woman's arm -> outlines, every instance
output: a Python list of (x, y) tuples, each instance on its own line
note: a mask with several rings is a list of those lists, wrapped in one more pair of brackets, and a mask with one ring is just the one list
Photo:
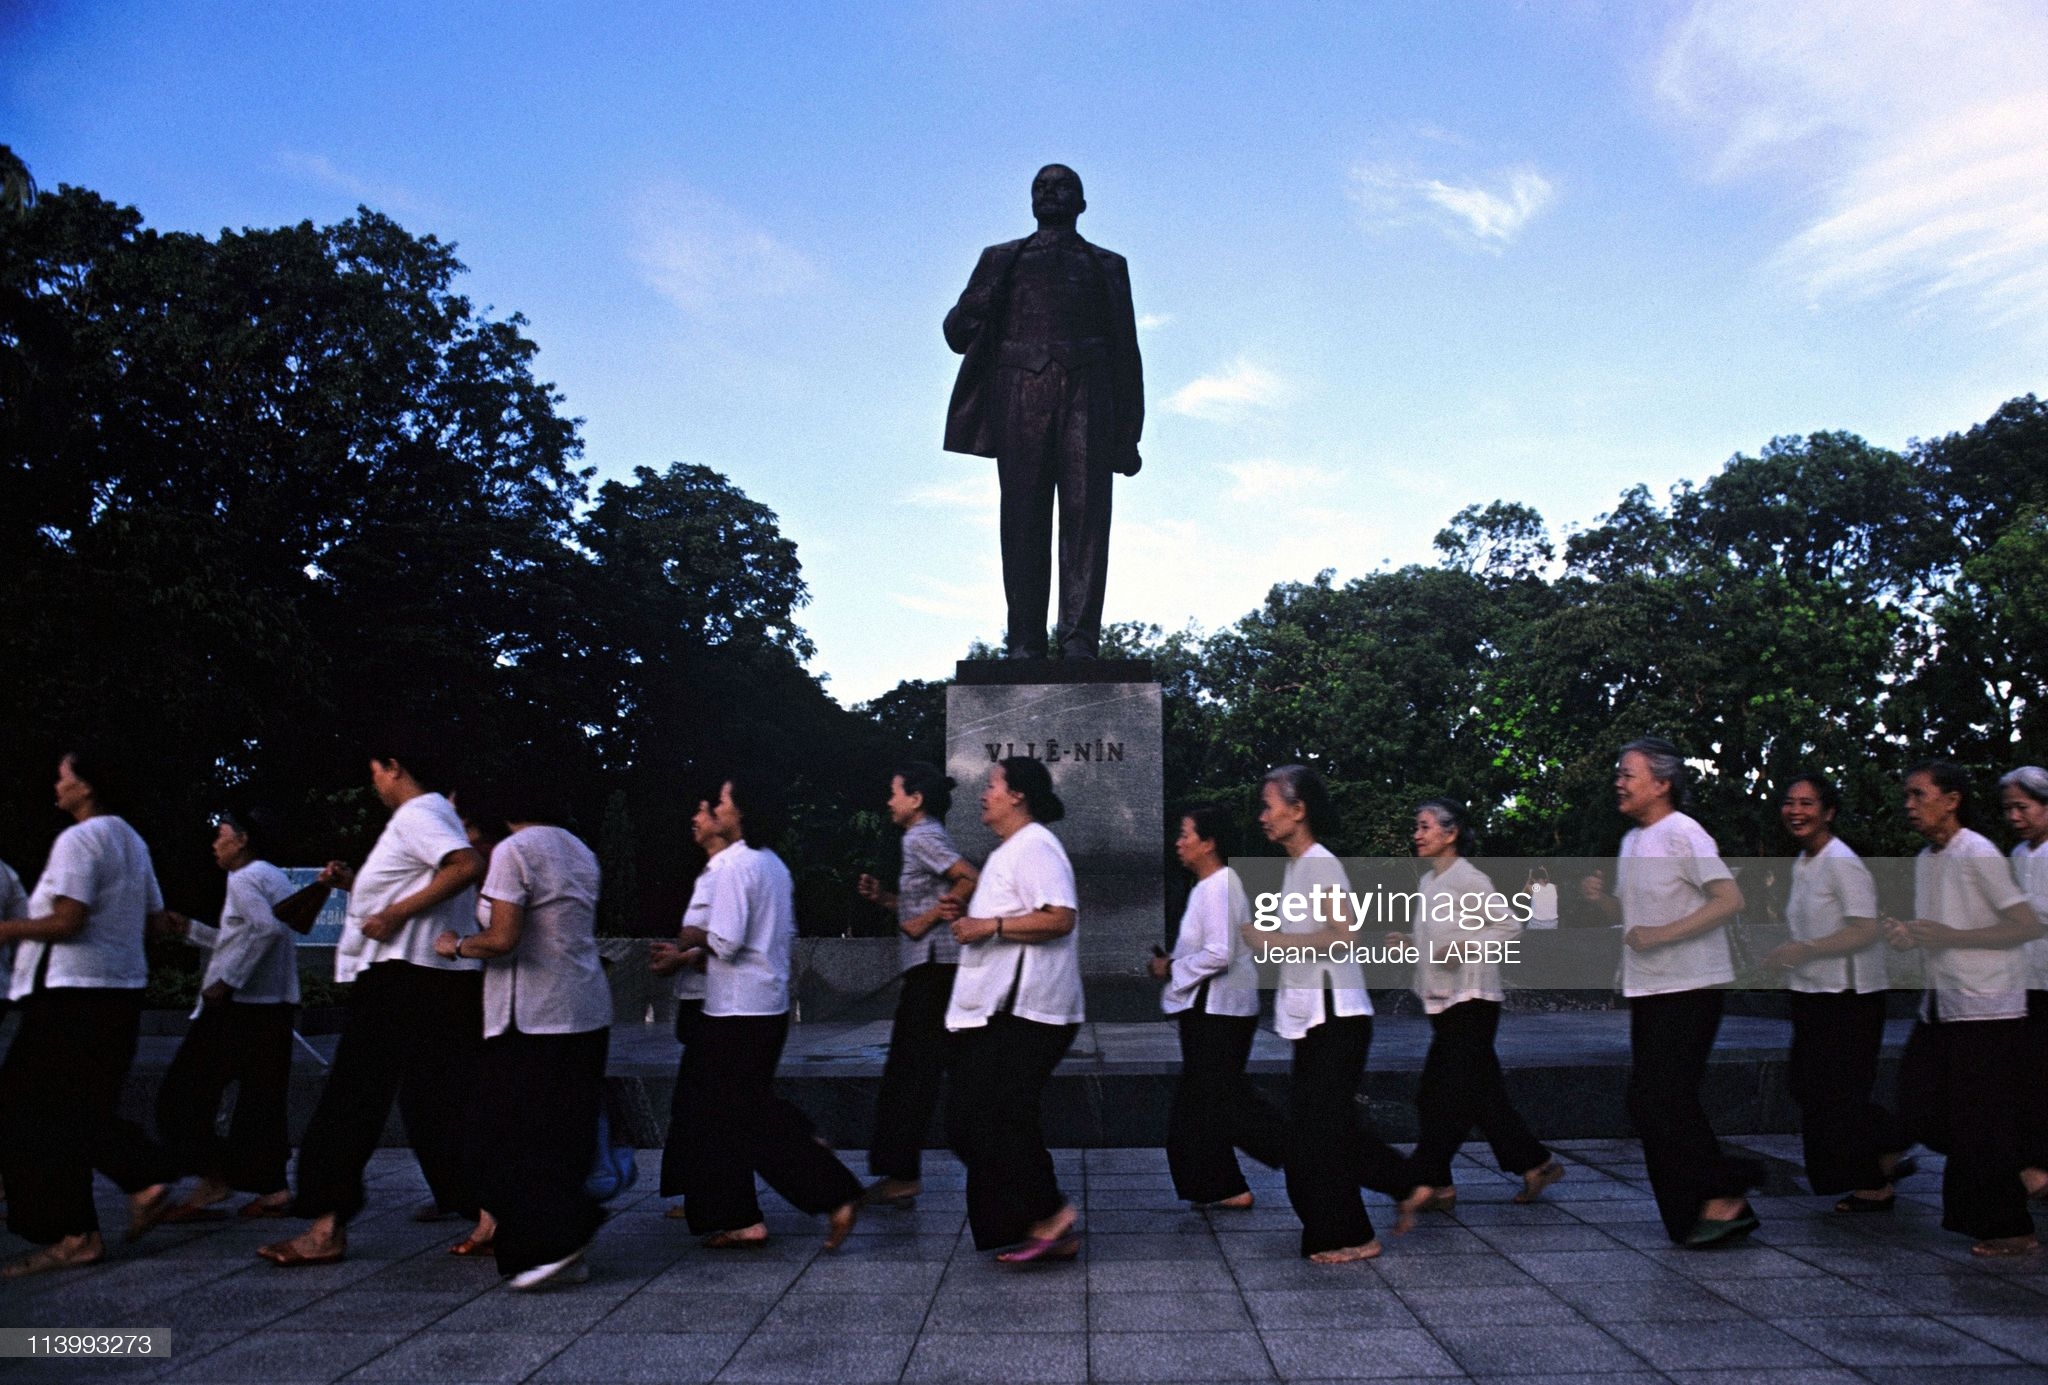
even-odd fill
[(25, 918), (0, 921), (0, 942), (65, 942), (82, 932), (88, 920), (87, 906), (78, 901), (61, 895), (54, 898), (51, 914), (37, 918)]
[(364, 918), (360, 929), (367, 938), (380, 942), (389, 940), (413, 917), (444, 902), (479, 882), (486, 872), (483, 855), (474, 848), (463, 848), (450, 853), (442, 859), (431, 878), (421, 889)]
[(1733, 879), (1724, 878), (1707, 882), (1703, 888), (1708, 898), (1697, 909), (1677, 920), (1660, 926), (1638, 925), (1627, 929), (1623, 940), (1628, 947), (1638, 951), (1670, 945), (1703, 935), (1719, 927), (1742, 909), (1744, 902), (1740, 888)]
[(505, 956), (516, 950), (522, 933), (525, 910), (523, 906), (506, 900), (492, 899), (488, 925), (481, 933), (464, 936), (446, 930), (436, 940), (435, 947), (438, 955), (453, 959), (491, 960)]
[(1026, 914), (992, 918), (964, 916), (953, 923), (952, 930), (956, 941), (967, 945), (1000, 936), (1003, 940), (1030, 943), (1052, 941), (1074, 930), (1077, 915), (1074, 909), (1061, 906), (1046, 906)]

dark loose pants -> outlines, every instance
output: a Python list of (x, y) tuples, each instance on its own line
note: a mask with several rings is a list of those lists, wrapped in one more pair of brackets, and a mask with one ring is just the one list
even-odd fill
[(966, 1166), (968, 1219), (976, 1248), (984, 1250), (1017, 1244), (1027, 1237), (1031, 1225), (1054, 1215), (1065, 1202), (1043, 1134), (1041, 1106), (1044, 1087), (1078, 1032), (1079, 1025), (1049, 1025), (1004, 1014), (992, 1015), (985, 1026), (956, 1032), (952, 1096), (948, 1106), (949, 1141)]
[(1909, 1144), (1897, 1119), (1873, 1099), (1884, 1033), (1886, 994), (1812, 993), (1789, 991), (1792, 1034), (1789, 1061), (1789, 1087), (1801, 1111), (1805, 1172), (1813, 1192), (1824, 1195), (1884, 1189), (1889, 1183), (1880, 1164), (1881, 1155), (1901, 1153)]
[(596, 1152), (597, 1126), (603, 1103), (609, 1029), (567, 1034), (527, 1034), (513, 1029), (484, 1040), (480, 1059), (474, 1145), (481, 1205), (497, 1219), (494, 1253), (501, 1276), (559, 1261), (590, 1243), (604, 1216), (586, 1187)]
[(2024, 1167), (2048, 1170), (2048, 991), (2030, 990), (2028, 994), (2028, 1013), (2023, 1077), (2024, 1103), (2021, 1114), (2022, 1159)]
[(1510, 1102), (1494, 1045), (1501, 1011), (1499, 1002), (1473, 998), (1430, 1016), (1433, 1037), (1418, 1084), (1419, 1139), (1413, 1157), (1417, 1182), (1440, 1188), (1453, 1184), (1451, 1160), (1475, 1127), (1488, 1142), (1498, 1166), (1505, 1172), (1523, 1175), (1548, 1163), (1550, 1155)]
[(131, 1195), (176, 1176), (168, 1157), (137, 1124), (117, 1117), (118, 1099), (136, 1049), (142, 990), (56, 987), (40, 990), (20, 1002), (20, 1026), (0, 1068), (0, 1176), (5, 1182), (9, 1229), (28, 1242), (42, 1246), (99, 1229), (91, 1181), (96, 1168)]
[(1219, 1016), (1191, 1009), (1177, 1015), (1183, 1066), (1169, 1115), (1166, 1150), (1177, 1196), (1194, 1204), (1218, 1202), (1249, 1191), (1234, 1152), (1239, 1149), (1269, 1168), (1283, 1167), (1288, 1132), (1282, 1115), (1253, 1089), (1245, 1071), (1258, 1021), (1256, 1016)]
[(1916, 1022), (1908, 1041), (1900, 1072), (1901, 1107), (1909, 1137), (1946, 1156), (1943, 1186), (1943, 1228), (1981, 1240), (2028, 1235), (2034, 1230), (2022, 1178), (2022, 1103), (2028, 1099), (2025, 1054), (2027, 1020)]
[(348, 1023), (338, 1045), (321, 1098), (302, 1141), (294, 1213), (303, 1217), (337, 1216), (344, 1224), (360, 1210), (364, 1202), (363, 1172), (378, 1143), (395, 1099), (410, 1143), (438, 1209), (473, 1217), (478, 1209), (476, 1179), (466, 1132), (482, 1040), (482, 972), (455, 971), (390, 960), (367, 968), (353, 982)]
[(1376, 1236), (1359, 1190), (1367, 1187), (1397, 1200), (1407, 1197), (1422, 1182), (1407, 1159), (1359, 1123), (1357, 1104), (1371, 1041), (1371, 1016), (1328, 1017), (1295, 1043), (1289, 1095), (1285, 1177), (1289, 1200), (1302, 1226), (1301, 1255), (1366, 1245)]
[(1063, 649), (1093, 657), (1098, 644), (1107, 572), (1114, 459), (1107, 455), (1113, 430), (1106, 367), (1094, 364), (1072, 366), (1053, 360), (1037, 371), (1004, 365), (995, 371), (1000, 413), (1000, 536), (1011, 648), (1042, 655), (1051, 578), (1055, 497), (1059, 511), (1058, 562), (1061, 577), (1058, 626)]
[(1648, 1175), (1663, 1225), (1672, 1241), (1681, 1244), (1697, 1224), (1703, 1204), (1710, 1199), (1740, 1197), (1761, 1183), (1762, 1169), (1756, 1161), (1729, 1157), (1721, 1149), (1701, 1101), (1701, 1089), (1726, 1000), (1723, 992), (1714, 988), (1630, 998), (1631, 1065), (1626, 1092), (1626, 1106), (1643, 1146)]
[(673, 1030), (679, 1046), (677, 1076), (672, 1093), (668, 1130), (663, 1152), (659, 1192), (662, 1197), (684, 1196), (689, 1189), (688, 1157), (692, 1119), (687, 1098), (685, 1075), (690, 1047), (702, 1018), (704, 1001), (700, 999), (678, 999)]
[[(286, 1114), (296, 1006), (288, 1003), (246, 1004), (231, 1002), (207, 1005), (194, 1021), (164, 1077), (156, 1108), (157, 1131), (180, 1173), (218, 1178), (237, 1191), (266, 1195), (286, 1190), (290, 1148)], [(215, 1132), (220, 1101), (230, 1083), (237, 1086), (233, 1117), (225, 1140)]]
[(809, 1120), (796, 1107), (773, 1092), (774, 1073), (787, 1037), (788, 1015), (769, 1016), (702, 1016), (684, 1060), (683, 1077), (690, 1118), (686, 1154), (686, 1211), (690, 1231), (702, 1235), (738, 1230), (763, 1221), (755, 1190), (756, 1174), (795, 1208), (814, 1215), (828, 1212), (860, 1197), (860, 1183), (817, 1137)]
[(904, 972), (879, 1094), (869, 1154), (869, 1172), (882, 1177), (910, 1181), (920, 1179), (922, 1146), (938, 1104), (952, 1047), (944, 1022), (958, 966), (950, 963), (926, 962)]

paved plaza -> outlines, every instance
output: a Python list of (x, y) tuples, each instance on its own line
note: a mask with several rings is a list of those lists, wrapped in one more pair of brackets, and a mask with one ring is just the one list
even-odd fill
[[(917, 1211), (870, 1213), (841, 1252), (819, 1251), (820, 1224), (769, 1200), (773, 1244), (755, 1252), (699, 1249), (650, 1192), (621, 1200), (599, 1240), (589, 1284), (531, 1296), (505, 1293), (491, 1266), (446, 1255), (461, 1226), (412, 1222), (424, 1188), (405, 1150), (376, 1155), (371, 1206), (356, 1224), (347, 1263), (287, 1273), (256, 1262), (252, 1249), (294, 1222), (163, 1230), (92, 1269), (0, 1288), (0, 1323), (34, 1327), (169, 1327), (176, 1336), (172, 1360), (93, 1365), (0, 1361), (0, 1383), (48, 1380), (560, 1382), (1229, 1381), (1443, 1378), (1633, 1382), (2048, 1382), (2048, 1255), (2000, 1263), (1973, 1262), (1965, 1239), (1938, 1230), (1935, 1174), (1908, 1182), (1896, 1216), (1839, 1218), (1796, 1189), (1796, 1141), (1775, 1137), (1736, 1141), (1769, 1158), (1773, 1185), (1756, 1203), (1767, 1224), (1749, 1245), (1702, 1253), (1671, 1249), (1653, 1215), (1637, 1145), (1628, 1141), (1565, 1142), (1569, 1175), (1539, 1207), (1512, 1206), (1513, 1183), (1467, 1159), (1455, 1215), (1432, 1215), (1373, 1264), (1320, 1268), (1297, 1258), (1295, 1225), (1275, 1176), (1255, 1169), (1258, 1209), (1201, 1215), (1176, 1203), (1158, 1150), (1060, 1151), (1064, 1186), (1086, 1202), (1087, 1248), (1077, 1264), (999, 1269), (965, 1240), (960, 1167), (936, 1155)], [(122, 1200), (104, 1184), (106, 1224), (120, 1226)], [(653, 1181), (655, 1155), (643, 1154), (643, 1187)]]

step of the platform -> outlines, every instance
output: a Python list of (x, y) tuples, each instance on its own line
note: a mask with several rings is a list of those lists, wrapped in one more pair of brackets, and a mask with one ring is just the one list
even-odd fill
[[(1612, 1138), (1632, 1134), (1623, 1102), (1628, 1056), (1628, 1015), (1611, 1011), (1504, 1016), (1497, 1046), (1515, 1103), (1541, 1137)], [(1047, 1138), (1052, 1145), (1089, 1148), (1158, 1146), (1162, 1140), (1179, 1061), (1176, 1030), (1166, 1022), (1085, 1024), (1050, 1085), (1044, 1105)], [(778, 1089), (807, 1112), (834, 1144), (862, 1148), (868, 1138), (890, 1029), (884, 1022), (802, 1024), (793, 1029), (779, 1069)], [(1786, 1077), (1787, 1022), (1731, 1015), (1722, 1027), (1705, 1086), (1706, 1106), (1718, 1132), (1748, 1135), (1787, 1133), (1799, 1128)], [(614, 1028), (609, 1066), (618, 1107), (639, 1114), (633, 1136), (642, 1147), (660, 1142), (673, 1089), (677, 1049), (667, 1025), (629, 1025)], [(1377, 1020), (1363, 1099), (1377, 1128), (1391, 1141), (1413, 1140), (1415, 1087), (1430, 1038), (1426, 1020), (1392, 1015)], [(146, 1036), (141, 1042), (122, 1105), (129, 1115), (146, 1119), (178, 1039)], [(291, 1116), (295, 1140), (318, 1098), (333, 1035), (304, 1040), (294, 1065)], [(1255, 1084), (1277, 1101), (1284, 1098), (1290, 1045), (1264, 1029), (1257, 1036), (1249, 1068)], [(1908, 1023), (1894, 1020), (1888, 1028), (1883, 1090), (1888, 1090)], [(403, 1132), (394, 1118), (385, 1143), (404, 1144)], [(943, 1142), (935, 1123), (930, 1144)]]

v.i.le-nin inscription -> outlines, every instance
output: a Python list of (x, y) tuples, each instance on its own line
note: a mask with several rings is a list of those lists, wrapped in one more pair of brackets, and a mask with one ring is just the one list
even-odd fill
[[(1044, 742), (1043, 754), (1039, 750), (1040, 742), (1023, 741), (1022, 758), (1041, 760), (1049, 765), (1067, 762), (1094, 763), (1115, 763), (1124, 761), (1124, 742), (1097, 738), (1091, 741), (1085, 739), (1069, 741), (1049, 740)], [(990, 764), (1019, 756), (1018, 741), (983, 742)]]

